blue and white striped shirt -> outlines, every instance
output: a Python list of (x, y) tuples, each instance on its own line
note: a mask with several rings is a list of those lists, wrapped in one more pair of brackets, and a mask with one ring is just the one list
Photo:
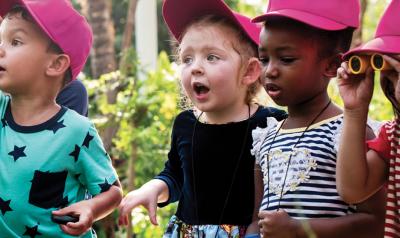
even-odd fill
[[(281, 129), (273, 141), (277, 130), (282, 122), (278, 123), (274, 118), (268, 118), (268, 127), (253, 129), (253, 146), (252, 153), (256, 158), (256, 162), (262, 169), (264, 184), (264, 195), (260, 210), (268, 210), (273, 211), (279, 208), (285, 210), (292, 218), (328, 218), (342, 216), (354, 212), (354, 207), (347, 204), (341, 199), (337, 191), (335, 174), (336, 164), (336, 157), (338, 146), (338, 140), (342, 126), (343, 116), (340, 115), (335, 117), (322, 121), (310, 126), (303, 136), (301, 136), (306, 128), (286, 129)], [(299, 139), (300, 136), (301, 138), (293, 150), (293, 147)], [(290, 164), (288, 168), (289, 156), (291, 155)], [(285, 183), (284, 182), (287, 168), (288, 170)]]

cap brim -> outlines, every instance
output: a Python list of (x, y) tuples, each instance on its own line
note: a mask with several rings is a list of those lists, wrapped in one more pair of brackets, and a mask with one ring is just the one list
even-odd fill
[(344, 29), (348, 27), (347, 25), (336, 22), (323, 17), (312, 14), (306, 12), (290, 9), (282, 9), (280, 10), (272, 11), (254, 18), (251, 22), (260, 22), (267, 21), (268, 18), (275, 17), (279, 16), (286, 17), (302, 22), (317, 28), (327, 30), (340, 30)]
[(388, 54), (400, 54), (400, 36), (382, 36), (373, 39), (364, 44), (349, 51), (345, 54), (343, 55), (343, 59), (346, 59), (355, 54), (372, 52)]
[(214, 15), (224, 17), (230, 20), (235, 23), (251, 38), (256, 45), (259, 41), (259, 38), (258, 32), (251, 31), (249, 28), (245, 29), (247, 24), (253, 24), (250, 19), (240, 15), (232, 11), (223, 1), (219, 0), (187, 0), (183, 1), (179, 0), (165, 0), (163, 6), (163, 16), (166, 23), (170, 31), (177, 40), (181, 41), (182, 34), (187, 26), (187, 25), (203, 16), (208, 15)]

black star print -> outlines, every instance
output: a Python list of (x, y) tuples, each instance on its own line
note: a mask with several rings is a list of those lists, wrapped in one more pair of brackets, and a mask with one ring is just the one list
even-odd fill
[(77, 145), (75, 145), (75, 147), (74, 151), (72, 151), (69, 155), (74, 157), (75, 162), (77, 162), (79, 155), (80, 151), (80, 147)]
[(26, 228), (26, 230), (24, 234), (22, 235), (25, 236), (30, 236), (30, 238), (34, 238), (38, 235), (43, 235), (39, 232), (38, 231), (38, 225), (31, 227), (25, 226)]
[(12, 211), (12, 210), (9, 205), (11, 201), (12, 200), (6, 200), (8, 201), (3, 200), (0, 196), (0, 209), (3, 215), (4, 216), (6, 212), (11, 211)]
[(92, 136), (88, 133), (90, 132), (88, 132), (85, 138), (83, 144), (82, 142), (82, 146), (87, 146), (85, 147), (89, 148), (89, 145), (90, 141), (95, 137), (93, 136)]
[(53, 127), (54, 128), (49, 128), (49, 130), (52, 130), (54, 134), (60, 129), (65, 127), (67, 127), (63, 124), (64, 120), (57, 122), (56, 123)]
[(101, 193), (108, 191), (109, 189), (112, 185), (108, 183), (107, 179), (105, 179), (104, 183), (100, 184), (97, 185), (99, 185), (101, 189)]
[(21, 147), (15, 146), (14, 145), (14, 150), (8, 153), (8, 155), (10, 155), (14, 157), (14, 161), (16, 161), (21, 157), (26, 157), (26, 153), (25, 155), (24, 151), (26, 147), (26, 146)]
[(1, 120), (2, 124), (2, 128), (6, 127), (8, 125), (6, 120), (4, 118), (2, 119)]

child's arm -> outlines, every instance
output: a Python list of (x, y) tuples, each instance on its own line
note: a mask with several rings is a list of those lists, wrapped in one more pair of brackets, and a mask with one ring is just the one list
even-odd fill
[(99, 194), (92, 198), (92, 199), (80, 201), (62, 209), (55, 211), (53, 211), (53, 215), (57, 215), (61, 216), (66, 215), (74, 215), (79, 216), (79, 221), (74, 223), (69, 221), (66, 225), (60, 225), (62, 230), (66, 233), (72, 235), (76, 236), (81, 235), (89, 230), (94, 222), (104, 217), (112, 212), (114, 208), (116, 208), (120, 202), (122, 198), (122, 191), (120, 187), (119, 182), (116, 182), (117, 185), (111, 186), (110, 189), (105, 192)]
[(263, 180), (263, 176), (260, 165), (256, 164), (255, 163), (254, 170), (254, 175), (255, 195), (255, 199), (253, 217), (252, 222), (249, 226), (246, 231), (246, 237), (251, 237), (252, 234), (254, 238), (258, 236), (255, 235), (259, 235), (260, 231), (260, 229), (258, 225), (258, 214), (261, 204), (263, 196), (263, 187), (264, 189)]
[(144, 206), (148, 210), (151, 223), (155, 225), (159, 225), (158, 224), (156, 217), (157, 203), (159, 203), (167, 201), (169, 196), (168, 186), (163, 180), (157, 179), (153, 179), (148, 182), (138, 189), (130, 192), (124, 197), (119, 207), (120, 214), (119, 217), (119, 225), (127, 225), (129, 222), (129, 215), (132, 209), (140, 205)]
[(350, 74), (346, 63), (342, 63), (342, 67), (338, 69), (338, 82), (340, 93), (344, 103), (344, 122), (337, 162), (337, 185), (338, 191), (345, 201), (349, 203), (356, 203), (361, 201), (375, 192), (383, 185), (386, 178), (387, 166), (382, 158), (374, 151), (369, 151), (366, 154), (366, 129), (368, 110), (369, 104), (371, 100), (373, 89), (373, 71), (369, 68), (364, 76), (355, 76)]
[(259, 213), (260, 221), (259, 223), (263, 237), (286, 238), (308, 238), (312, 237), (325, 238), (370, 238), (383, 237), (384, 210), (385, 194), (383, 190), (378, 192), (363, 203), (358, 206), (358, 213), (335, 218), (318, 218), (301, 220), (292, 218), (282, 209), (278, 211), (262, 211)]

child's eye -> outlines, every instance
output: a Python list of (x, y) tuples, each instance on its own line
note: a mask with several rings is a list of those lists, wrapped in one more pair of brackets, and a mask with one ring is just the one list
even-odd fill
[(269, 58), (265, 57), (260, 57), (259, 60), (261, 62), (262, 66), (266, 66), (269, 62)]
[(293, 63), (296, 59), (297, 58), (291, 57), (282, 57), (281, 60), (284, 64), (288, 64)]
[(207, 56), (207, 60), (212, 62), (216, 61), (220, 59), (218, 56), (211, 54)]
[(11, 41), (11, 45), (14, 46), (18, 46), (22, 44), (22, 42), (16, 39), (14, 39)]
[(193, 62), (193, 58), (191, 57), (183, 57), (182, 62), (182, 63), (187, 64), (191, 64)]

